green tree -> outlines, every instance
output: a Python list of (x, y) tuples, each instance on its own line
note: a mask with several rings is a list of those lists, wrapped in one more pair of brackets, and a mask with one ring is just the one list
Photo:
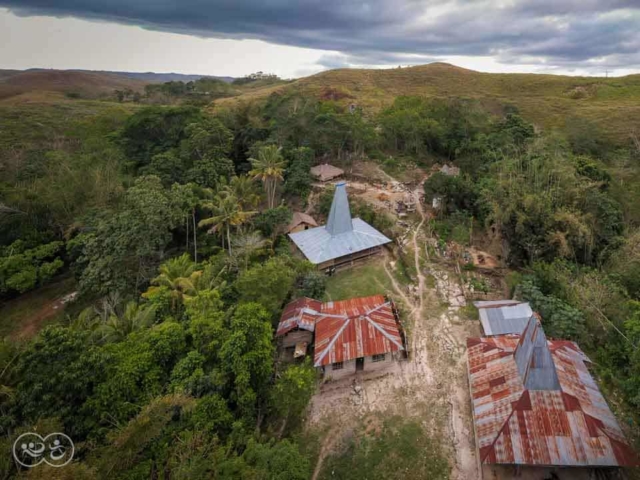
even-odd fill
[(260, 197), (256, 191), (256, 187), (254, 182), (248, 175), (233, 176), (229, 182), (228, 191), (236, 197), (244, 210), (248, 210), (255, 209), (258, 205), (260, 201)]
[(220, 234), (223, 249), (225, 245), (225, 235), (226, 237), (226, 244), (230, 254), (232, 250), (231, 237), (231, 228), (240, 226), (247, 222), (256, 212), (252, 211), (244, 211), (238, 199), (230, 193), (223, 192), (216, 195), (214, 199), (210, 201), (203, 202), (202, 207), (212, 212), (212, 217), (199, 221), (199, 227), (210, 226), (210, 232)]
[(237, 261), (243, 265), (247, 270), (250, 260), (255, 256), (267, 253), (272, 242), (262, 236), (260, 232), (256, 231), (241, 234), (232, 239), (233, 250)]
[(256, 303), (244, 303), (238, 307), (231, 318), (229, 335), (220, 348), (221, 365), (230, 376), (234, 394), (232, 398), (236, 401), (242, 414), (250, 418), (258, 415), (258, 423), (261, 416), (259, 401), (263, 398), (272, 373), (274, 349), (271, 339), (273, 334), (269, 312), (262, 306)]
[(299, 286), (297, 291), (297, 295), (315, 299), (319, 299), (323, 298), (326, 289), (327, 277), (323, 272), (313, 270), (306, 273), (301, 277)]
[(262, 232), (265, 236), (270, 237), (273, 241), (279, 235), (283, 233), (286, 226), (290, 223), (292, 216), (291, 210), (286, 206), (282, 205), (275, 208), (265, 210), (256, 215), (253, 219), (253, 223), (256, 228)]
[(259, 149), (257, 153), (257, 158), (250, 158), (252, 169), (249, 174), (263, 183), (266, 192), (268, 208), (275, 208), (277, 187), (278, 182), (283, 180), (283, 175), (285, 170), (286, 162), (282, 155), (282, 148), (274, 145), (268, 145)]
[(113, 311), (103, 326), (99, 330), (103, 337), (107, 341), (121, 341), (130, 334), (136, 331), (148, 328), (153, 324), (156, 318), (156, 310), (154, 306), (142, 305), (132, 301), (126, 304), (122, 312)]
[(63, 242), (52, 242), (32, 248), (26, 248), (25, 242), (17, 240), (7, 247), (0, 247), (0, 295), (11, 293), (23, 293), (47, 282), (63, 267), (64, 263), (59, 256), (63, 246)]
[(18, 380), (15, 389), (15, 416), (25, 422), (44, 417), (60, 417), (64, 423), (66, 431), (71, 435), (81, 436), (86, 434), (87, 419), (92, 414), (82, 409), (84, 404), (104, 378), (105, 358), (97, 348), (91, 346), (87, 341), (88, 332), (70, 330), (62, 327), (46, 327), (27, 347), (23, 354), (19, 357), (15, 373)]
[(190, 169), (186, 174), (186, 180), (204, 187), (215, 187), (219, 184), (221, 179), (228, 179), (233, 173), (233, 162), (229, 159), (233, 138), (232, 132), (216, 117), (209, 117), (189, 125), (184, 129), (186, 138), (182, 141), (180, 149), (181, 157), (192, 165)]
[(282, 422), (279, 432), (279, 437), (284, 432), (289, 422), (300, 420), (316, 388), (316, 372), (314, 368), (307, 359), (303, 364), (289, 366), (286, 370), (279, 375), (271, 391), (271, 405), (274, 412), (281, 420)]
[(126, 155), (133, 163), (136, 169), (148, 164), (155, 155), (163, 153), (180, 146), (181, 142), (188, 137), (186, 127), (202, 119), (201, 111), (193, 107), (148, 107), (138, 111), (128, 118), (119, 136), (119, 141), (123, 148)]
[(248, 471), (243, 478), (253, 478), (263, 480), (304, 480), (310, 478), (311, 472), (311, 467), (309, 459), (300, 452), (299, 448), (295, 443), (285, 440), (279, 442), (259, 443), (252, 440), (248, 443), (246, 450), (243, 452), (242, 459), (249, 467)]
[(108, 359), (103, 366), (105, 381), (96, 386), (95, 393), (85, 405), (85, 409), (92, 411), (91, 417), (103, 427), (129, 421), (149, 400), (161, 394), (177, 361), (186, 353), (186, 332), (180, 324), (167, 321), (149, 329), (132, 333), (122, 342), (109, 344), (103, 349)]
[(310, 192), (313, 180), (310, 171), (314, 157), (314, 151), (307, 147), (301, 147), (285, 151), (285, 156), (288, 161), (288, 167), (285, 180), (284, 189), (287, 194), (297, 196), (302, 199), (306, 199)]
[(545, 295), (531, 279), (526, 279), (518, 286), (517, 295), (531, 304), (532, 309), (541, 314), (543, 321), (543, 325), (548, 336), (559, 339), (564, 338), (572, 339), (578, 341), (585, 338), (586, 331), (584, 315), (580, 311), (556, 297), (552, 295)]
[(191, 260), (190, 255), (186, 253), (178, 257), (173, 258), (163, 263), (159, 268), (159, 275), (151, 281), (152, 285), (142, 296), (146, 298), (153, 296), (158, 289), (164, 287), (168, 289), (171, 293), (172, 299), (172, 306), (174, 310), (183, 303), (184, 299), (196, 294), (198, 278), (202, 275), (202, 270)]
[(240, 302), (254, 302), (258, 303), (268, 310), (272, 315), (276, 315), (291, 292), (295, 278), (295, 272), (281, 257), (273, 257), (263, 263), (256, 265), (241, 273), (233, 285), (239, 296)]

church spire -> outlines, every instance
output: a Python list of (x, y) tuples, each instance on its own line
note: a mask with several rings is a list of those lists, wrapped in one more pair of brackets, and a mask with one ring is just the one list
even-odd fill
[(336, 235), (354, 230), (353, 228), (345, 182), (336, 183), (334, 196), (329, 216), (328, 222), (325, 228), (332, 235)]
[(540, 323), (534, 314), (532, 315), (525, 329), (521, 335), (519, 342), (514, 353), (515, 361), (525, 389), (532, 390), (560, 390), (560, 385), (555, 366), (544, 332)]

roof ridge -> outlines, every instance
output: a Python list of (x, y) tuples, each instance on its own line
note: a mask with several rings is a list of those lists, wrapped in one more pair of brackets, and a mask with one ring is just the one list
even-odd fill
[(344, 323), (333, 338), (329, 343), (321, 355), (314, 364), (315, 367), (319, 367), (321, 362), (331, 349), (336, 342), (338, 338), (346, 328), (351, 321), (350, 317), (346, 317)]
[[(357, 229), (358, 228), (354, 228), (351, 232), (355, 233), (371, 237), (376, 238), (386, 238), (383, 234), (377, 235), (373, 235), (375, 234), (365, 232)], [(361, 219), (356, 219), (359, 220)]]
[(525, 328), (521, 335), (513, 354), (516, 365), (523, 384), (524, 388), (530, 390), (561, 390), (561, 388), (554, 359), (541, 324), (536, 316), (532, 315), (529, 319)]
[(390, 336), (388, 332), (387, 332), (379, 325), (373, 320), (369, 317), (369, 313), (373, 313), (374, 312), (369, 312), (364, 315), (364, 318), (376, 329), (386, 338), (394, 344), (401, 350), (404, 350), (404, 347), (399, 343), (395, 341), (395, 339)]
[(495, 445), (500, 436), (503, 432), (505, 428), (508, 424), (510, 420), (513, 415), (517, 410), (518, 404), (522, 401), (525, 394), (529, 394), (529, 390), (525, 388), (520, 396), (517, 401), (511, 404), (515, 403), (509, 415), (501, 426), (492, 442), (489, 446), (489, 449), (484, 456), (480, 458), (480, 463), (482, 464), (489, 454), (491, 450), (495, 448)]

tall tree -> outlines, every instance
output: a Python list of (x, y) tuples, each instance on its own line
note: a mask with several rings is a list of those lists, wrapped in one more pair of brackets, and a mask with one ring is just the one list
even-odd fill
[(143, 296), (152, 296), (155, 291), (159, 288), (165, 287), (171, 292), (172, 304), (174, 310), (178, 302), (182, 303), (185, 297), (193, 296), (196, 291), (198, 278), (202, 275), (202, 271), (198, 270), (197, 266), (191, 259), (187, 253), (167, 261), (159, 267), (159, 275), (153, 279), (151, 283), (153, 284)]
[(275, 206), (277, 187), (278, 182), (283, 180), (286, 163), (282, 155), (282, 148), (274, 145), (267, 145), (262, 147), (258, 150), (257, 157), (248, 159), (252, 165), (252, 170), (248, 173), (256, 179), (260, 179), (264, 185), (267, 196), (268, 209)]
[(232, 227), (237, 227), (245, 223), (250, 217), (256, 213), (255, 211), (244, 211), (241, 204), (233, 194), (226, 192), (221, 192), (211, 201), (204, 202), (202, 206), (212, 212), (212, 216), (199, 222), (200, 227), (207, 226), (211, 226), (211, 231), (219, 233), (222, 239), (222, 243), (223, 249), (225, 244), (225, 235), (229, 254), (232, 250), (230, 231)]
[(272, 374), (274, 346), (271, 340), (273, 334), (270, 321), (270, 314), (258, 303), (247, 303), (239, 306), (231, 319), (231, 333), (221, 347), (220, 354), (222, 365), (230, 376), (232, 380), (236, 400), (243, 414), (253, 418), (260, 399), (265, 392)]

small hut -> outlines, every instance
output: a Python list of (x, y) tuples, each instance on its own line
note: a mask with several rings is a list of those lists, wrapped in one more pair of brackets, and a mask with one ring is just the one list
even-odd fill
[(341, 169), (326, 163), (312, 167), (310, 171), (312, 175), (322, 182), (325, 182), (339, 177), (343, 175), (344, 171)]
[(317, 222), (309, 215), (305, 213), (299, 212), (294, 212), (290, 224), (287, 226), (286, 233), (292, 233), (307, 230), (318, 226)]

